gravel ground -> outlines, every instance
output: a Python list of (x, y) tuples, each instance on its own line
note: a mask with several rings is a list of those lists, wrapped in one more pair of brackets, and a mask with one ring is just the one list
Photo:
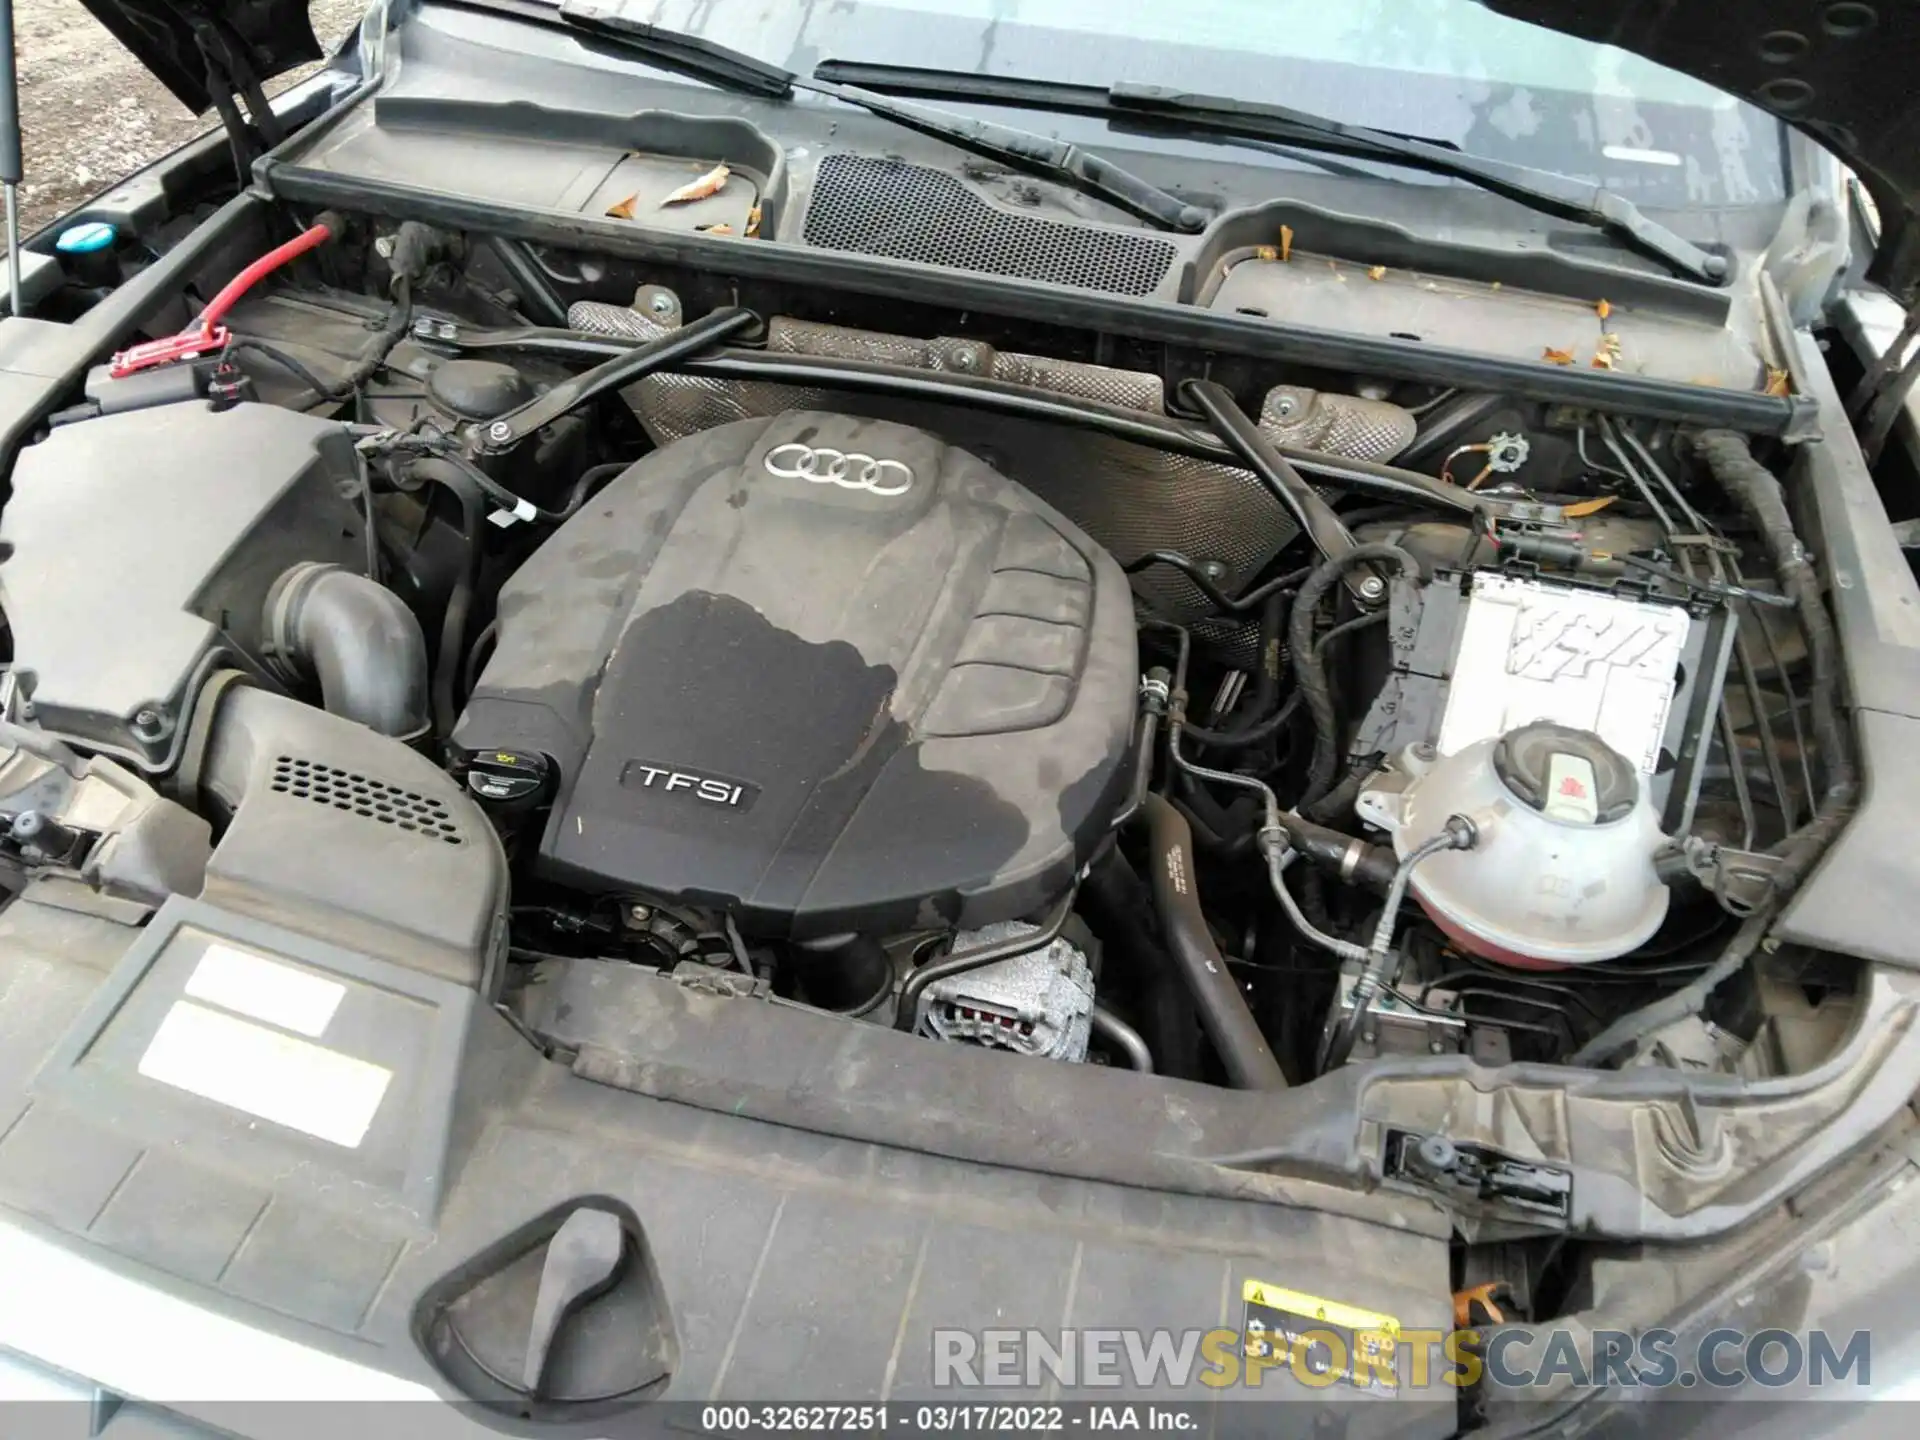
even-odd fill
[[(217, 117), (191, 115), (75, 0), (14, 0), (17, 58), (22, 115), (25, 180), (21, 188), (22, 231), (28, 234), (131, 172), (217, 124)], [(366, 0), (312, 0), (311, 11), (317, 37), (328, 51), (358, 22)], [(268, 86), (274, 92), (299, 79), (296, 73)]]

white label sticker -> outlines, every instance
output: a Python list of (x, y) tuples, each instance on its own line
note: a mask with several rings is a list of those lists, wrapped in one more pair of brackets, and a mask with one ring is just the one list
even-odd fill
[(497, 509), (490, 513), (489, 520), (497, 526), (505, 529), (518, 521), (530, 521), (538, 517), (539, 511), (529, 502), (520, 498), (511, 509), (503, 508)]
[(315, 1039), (322, 1036), (346, 993), (344, 985), (253, 953), (220, 944), (210, 945), (186, 983), (185, 994), (223, 1008)]
[(393, 1075), (390, 1070), (183, 1000), (175, 1003), (161, 1023), (138, 1066), (139, 1074), (229, 1107), (348, 1148), (357, 1148), (363, 1141)]
[(1543, 812), (1547, 817), (1579, 824), (1595, 824), (1598, 819), (1595, 772), (1592, 764), (1586, 757), (1557, 752), (1549, 756), (1548, 789)]

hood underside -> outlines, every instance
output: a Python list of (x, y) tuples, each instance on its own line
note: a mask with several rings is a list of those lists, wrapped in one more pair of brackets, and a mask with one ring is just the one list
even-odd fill
[(229, 93), (253, 82), (264, 82), (324, 56), (308, 14), (308, 0), (105, 0), (81, 0), (88, 10), (183, 104), (197, 114), (210, 109), (217, 95), (209, 76), (210, 62), (235, 82), (219, 88)]
[(1920, 101), (1902, 57), (1920, 40), (1920, 17), (1911, 6), (1867, 3), (1806, 4), (1803, 0), (1754, 0), (1732, 7), (1658, 0), (1484, 0), (1488, 8), (1525, 21), (1635, 53), (1738, 96), (1808, 134), (1852, 167), (1870, 192), (1880, 213), (1882, 235), (1869, 278), (1904, 296), (1912, 291), (1920, 269)]

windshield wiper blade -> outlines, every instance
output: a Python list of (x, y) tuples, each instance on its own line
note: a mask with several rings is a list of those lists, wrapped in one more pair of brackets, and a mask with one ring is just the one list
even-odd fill
[[(1115, 102), (1115, 87), (892, 64), (827, 59), (812, 71), (815, 81), (849, 85), (891, 96), (940, 100), (959, 100), (1060, 113), (1076, 113), (1118, 121), (1152, 122), (1154, 132), (1170, 131), (1202, 139), (1232, 139), (1243, 138), (1223, 130), (1206, 116), (1157, 119)], [(1378, 132), (1457, 152), (1452, 142), (1406, 132)]]
[(1464, 180), (1546, 214), (1592, 225), (1617, 236), (1684, 273), (1714, 283), (1727, 274), (1726, 257), (1709, 252), (1644, 215), (1630, 199), (1582, 179), (1459, 151), (1278, 106), (1144, 85), (1120, 84), (1109, 88), (1109, 98), (1117, 109), (1140, 110), (1185, 121), (1203, 119), (1223, 133), (1318, 148), (1354, 147), (1345, 152), (1363, 158), (1385, 159)]
[(558, 7), (559, 18), (567, 26), (605, 39), (661, 65), (733, 91), (779, 99), (791, 98), (796, 78), (791, 72), (701, 37), (625, 17), (617, 8), (575, 0), (567, 0)]
[(1537, 211), (1602, 229), (1688, 276), (1712, 283), (1725, 278), (1726, 258), (1699, 247), (1643, 214), (1629, 199), (1581, 179), (1463, 152), (1444, 142), (1344, 123), (1284, 107), (1153, 86), (1124, 83), (1101, 87), (858, 62), (828, 61), (815, 69), (818, 79), (891, 93), (1002, 104), (1097, 116), (1113, 121), (1148, 120), (1191, 136), (1228, 140), (1244, 139), (1406, 166), (1465, 180)]
[(1166, 229), (1194, 232), (1205, 228), (1207, 213), (1113, 163), (1066, 142), (1014, 128), (894, 100), (856, 87), (796, 76), (791, 72), (706, 39), (624, 16), (619, 10), (588, 0), (566, 0), (558, 9), (562, 23), (644, 56), (649, 60), (737, 92), (786, 99), (797, 89), (830, 97), (967, 151), (1053, 179), (1107, 200)]

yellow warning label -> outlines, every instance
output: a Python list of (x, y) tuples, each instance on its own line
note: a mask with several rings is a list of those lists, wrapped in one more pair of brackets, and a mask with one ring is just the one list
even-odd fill
[(1270, 1283), (1250, 1279), (1243, 1282), (1243, 1304), (1261, 1307), (1348, 1330), (1397, 1338), (1401, 1330), (1399, 1321), (1392, 1316), (1315, 1296)]

